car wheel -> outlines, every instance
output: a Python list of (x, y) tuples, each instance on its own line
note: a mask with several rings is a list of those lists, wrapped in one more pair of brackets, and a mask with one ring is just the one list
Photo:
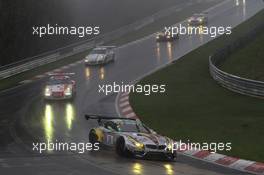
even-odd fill
[(169, 160), (172, 161), (176, 161), (177, 157), (177, 152), (173, 152), (172, 154), (168, 155)]
[(116, 144), (116, 151), (119, 156), (126, 156), (126, 152), (125, 141), (123, 137), (121, 137), (117, 139)]
[(89, 134), (89, 142), (92, 144), (94, 144), (98, 142), (98, 137), (95, 132), (95, 130), (91, 130)]

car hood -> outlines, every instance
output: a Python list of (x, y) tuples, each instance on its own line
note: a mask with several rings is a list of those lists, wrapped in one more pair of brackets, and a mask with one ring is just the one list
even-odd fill
[(202, 17), (192, 17), (188, 19), (192, 21), (202, 20), (204, 18)]
[(157, 36), (162, 37), (166, 36), (166, 34), (164, 33), (158, 33)]
[(169, 138), (155, 134), (149, 133), (151, 134), (145, 133), (125, 133), (124, 135), (128, 137), (132, 137), (133, 139), (146, 145), (146, 144), (157, 145), (165, 145), (171, 141)]
[(86, 59), (88, 61), (101, 61), (105, 58), (105, 54), (91, 54), (87, 56)]
[(71, 85), (65, 84), (57, 84), (55, 85), (48, 85), (47, 88), (48, 88), (52, 91), (50, 92), (64, 92), (67, 87), (73, 87)]

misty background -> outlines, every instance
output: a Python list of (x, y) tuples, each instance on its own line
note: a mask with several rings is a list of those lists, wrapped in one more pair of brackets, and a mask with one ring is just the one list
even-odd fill
[(88, 37), (80, 38), (76, 36), (60, 35), (62, 36), (45, 36), (40, 38), (36, 35), (32, 35), (33, 30), (32, 26), (47, 26), (47, 24), (63, 26), (100, 26), (100, 30), (101, 34), (107, 32), (112, 31), (123, 26), (134, 22), (157, 12), (161, 10), (185, 1), (186, 0), (38, 0), (0, 0), (1, 19), (0, 32), (0, 66), (1, 66), (52, 50), (77, 42), (88, 39)]

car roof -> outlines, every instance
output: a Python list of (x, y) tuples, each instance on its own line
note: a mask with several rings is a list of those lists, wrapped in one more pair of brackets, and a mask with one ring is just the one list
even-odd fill
[(109, 48), (103, 47), (98, 47), (94, 48), (94, 50), (107, 50)]
[(205, 16), (205, 14), (201, 13), (198, 13), (194, 14), (194, 16)]

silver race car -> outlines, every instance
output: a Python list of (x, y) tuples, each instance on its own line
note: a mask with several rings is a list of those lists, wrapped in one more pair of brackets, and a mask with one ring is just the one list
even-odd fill
[(208, 23), (208, 19), (207, 14), (203, 13), (199, 13), (201, 14), (194, 14), (193, 16), (188, 19), (188, 24), (191, 25), (206, 25)]
[(49, 100), (69, 99), (73, 99), (74, 95), (75, 97), (76, 89), (76, 85), (75, 81), (71, 79), (69, 75), (71, 75), (74, 73), (56, 73), (54, 74), (50, 74), (51, 77), (50, 77), (45, 86), (44, 91), (44, 99)]
[(179, 39), (179, 34), (175, 34), (173, 35), (168, 32), (167, 32), (163, 30), (163, 31), (156, 33), (156, 41), (158, 42), (162, 42), (173, 41), (177, 39)]
[(159, 135), (155, 132), (144, 125), (141, 121), (137, 119), (127, 118), (111, 117), (107, 117), (95, 115), (85, 115), (86, 120), (92, 119), (96, 119), (99, 126), (91, 129), (89, 133), (89, 142), (93, 144), (98, 143), (102, 145), (111, 147), (115, 149), (117, 154), (121, 156), (131, 156), (141, 158), (151, 158), (154, 156), (160, 159), (164, 158), (173, 162), (177, 156), (176, 150), (172, 148), (174, 144), (173, 145), (173, 140), (167, 137)]
[(105, 64), (111, 62), (115, 60), (115, 54), (113, 49), (116, 48), (113, 46), (101, 46), (94, 48), (85, 58), (84, 63), (87, 65), (100, 65)]

